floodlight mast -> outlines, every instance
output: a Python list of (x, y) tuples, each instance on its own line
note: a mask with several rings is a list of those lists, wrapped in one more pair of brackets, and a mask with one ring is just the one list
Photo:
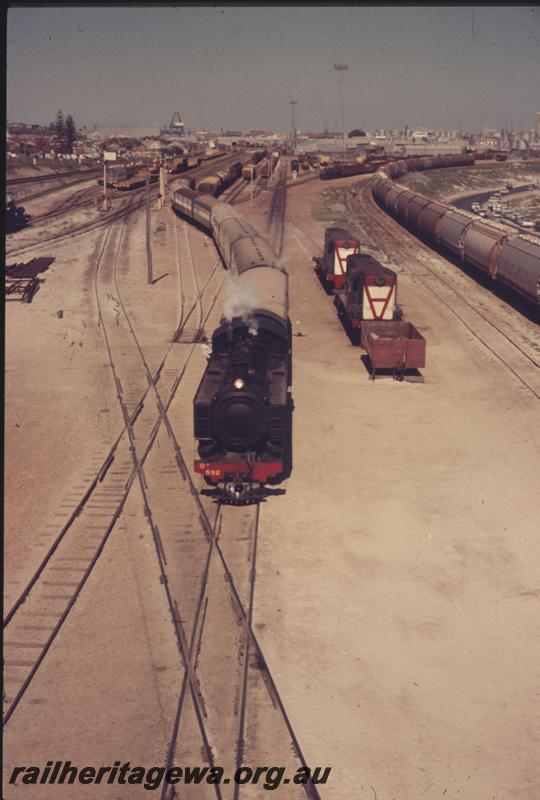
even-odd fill
[(295, 113), (295, 109), (298, 102), (299, 101), (293, 100), (290, 101), (291, 109), (291, 145), (292, 153), (294, 154), (296, 153), (297, 139), (296, 122)]
[(343, 143), (343, 148), (344, 158), (346, 155), (346, 144), (345, 125), (344, 102), (344, 72), (349, 69), (347, 64), (334, 64), (333, 69), (338, 73), (338, 100), (342, 131)]

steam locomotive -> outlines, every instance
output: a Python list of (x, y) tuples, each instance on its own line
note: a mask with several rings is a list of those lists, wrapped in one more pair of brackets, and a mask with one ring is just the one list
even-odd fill
[(280, 483), (290, 475), (292, 467), (292, 395), (291, 327), (288, 315), (288, 275), (278, 262), (278, 258), (265, 239), (233, 208), (207, 195), (201, 196), (186, 186), (174, 192), (172, 205), (175, 211), (212, 234), (229, 274), (227, 278), (227, 296), (220, 325), (213, 333), (211, 355), (194, 399), (194, 435), (198, 442), (198, 456), (193, 467), (212, 488), (211, 493), (223, 502), (240, 505), (256, 501), (273, 491), (269, 487)]

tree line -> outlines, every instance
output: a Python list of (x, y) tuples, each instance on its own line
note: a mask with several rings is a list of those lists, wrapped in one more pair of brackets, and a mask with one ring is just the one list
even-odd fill
[(56, 115), (55, 121), (50, 125), (53, 138), (53, 144), (54, 150), (58, 153), (69, 154), (73, 153), (73, 149), (77, 138), (77, 131), (74, 120), (70, 113), (65, 119), (61, 110), (59, 109)]

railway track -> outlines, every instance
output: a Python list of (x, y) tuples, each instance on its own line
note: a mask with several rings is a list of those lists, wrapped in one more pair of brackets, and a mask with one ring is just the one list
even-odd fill
[(12, 186), (30, 183), (36, 183), (53, 180), (59, 180), (75, 176), (85, 176), (85, 178), (95, 177), (101, 174), (102, 170), (101, 169), (72, 171), (61, 173), (52, 173), (45, 175), (27, 177), (10, 179), (6, 179), (6, 186)]
[[(38, 241), (28, 243), (6, 250), (6, 256), (14, 256), (49, 244), (53, 242), (59, 243), (66, 239), (93, 231), (99, 228), (109, 225), (143, 207), (145, 200), (144, 196), (140, 192), (137, 196), (131, 195), (127, 198), (127, 202), (123, 204), (121, 208), (112, 211), (96, 219), (87, 222), (72, 226), (67, 230), (57, 232), (42, 238)], [(151, 199), (156, 199), (158, 195), (158, 191), (154, 190), (151, 194)]]
[(229, 187), (220, 197), (220, 201), (234, 205), (234, 201), (238, 198), (241, 193), (246, 186), (246, 182), (243, 178), (239, 178), (236, 182)]
[[(136, 335), (118, 278), (118, 265), (123, 246), (123, 228), (111, 226), (104, 236), (95, 275), (96, 302), (124, 429), (91, 484), (25, 589), (8, 614), (5, 623), (6, 683), (7, 701), (4, 722), (9, 722), (80, 594), (118, 520), (134, 483), (138, 485), (155, 549), (183, 667), (175, 725), (168, 754), (169, 763), (200, 763), (202, 751), (206, 764), (213, 765), (216, 752), (231, 773), (247, 754), (260, 754), (252, 763), (263, 763), (268, 744), (266, 731), (270, 729), (284, 755), (276, 760), (292, 770), (306, 763), (252, 628), (256, 546), (260, 508), (243, 510), (244, 523), (238, 524), (238, 509), (205, 507), (194, 483), (168, 413), (196, 344), (178, 348), (172, 341), (156, 371), (152, 371)], [(221, 283), (217, 262), (201, 287), (193, 283), (190, 309), (186, 311), (189, 292), (185, 282), (180, 293), (181, 329), (200, 306), (198, 295), (219, 283), (202, 318), (203, 325), (216, 301)], [(315, 786), (308, 784), (291, 790), (290, 797), (319, 797)], [(232, 798), (232, 794), (213, 785), (206, 796)], [(236, 798), (241, 787), (229, 787)], [(230, 723), (224, 725), (224, 708)]]
[[(5, 708), (4, 723), (8, 721), (35, 675), (92, 571), (122, 511), (136, 476), (131, 457), (132, 442), (128, 433), (136, 437), (143, 452), (139, 462), (144, 463), (156, 439), (160, 420), (152, 410), (149, 402), (151, 389), (161, 379), (166, 394), (165, 409), (172, 402), (192, 352), (178, 364), (170, 365), (173, 347), (171, 342), (149, 381), (136, 376), (137, 386), (127, 382), (134, 380), (131, 368), (126, 369), (126, 379), (117, 376), (116, 387), (122, 402), (124, 427), (105, 456), (101, 465), (24, 589), (14, 602), (4, 621), (5, 643), (5, 687), (9, 696)], [(111, 320), (119, 333), (119, 306), (114, 294), (106, 289), (104, 299), (100, 296), (100, 326)], [(117, 230), (113, 235), (111, 226), (104, 237), (96, 268), (97, 276), (103, 261), (117, 259), (113, 249), (120, 235)], [(206, 293), (218, 265), (200, 291)], [(194, 305), (184, 315), (184, 324), (188, 324)], [(58, 596), (51, 587), (63, 590)], [(122, 346), (128, 344), (124, 331)], [(96, 278), (95, 291), (99, 292)]]
[(32, 194), (24, 196), (18, 196), (17, 201), (19, 203), (26, 203), (30, 201), (42, 198), (59, 192), (71, 187), (76, 186), (81, 183), (87, 182), (90, 179), (86, 176), (76, 178), (68, 182), (63, 181), (60, 185), (56, 185)]
[[(538, 399), (540, 399), (540, 377), (538, 372), (539, 362), (532, 352), (539, 347), (530, 340), (525, 348), (518, 342), (512, 328), (503, 329), (502, 323), (498, 324), (487, 310), (483, 312), (479, 301), (471, 302), (466, 293), (474, 282), (461, 273), (447, 277), (429, 263), (428, 256), (433, 257), (432, 250), (387, 217), (381, 219), (381, 212), (372, 197), (370, 182), (354, 198), (347, 194), (347, 202), (350, 207), (367, 215), (372, 223), (378, 226), (409, 259), (409, 270), (411, 274), (420, 279), (428, 289), (469, 331), (490, 352), (520, 381), (522, 385)], [(417, 261), (419, 249), (422, 255), (422, 265), (420, 270), (413, 266)], [(456, 284), (457, 279), (464, 284), (464, 290), (460, 289)]]
[(100, 188), (94, 185), (80, 190), (74, 194), (60, 202), (57, 206), (45, 212), (31, 216), (31, 224), (35, 225), (36, 222), (41, 223), (41, 222), (86, 206), (94, 205), (100, 196)]
[[(178, 611), (184, 624), (184, 635), (178, 634), (185, 666), (166, 765), (186, 762), (192, 755), (193, 743), (209, 742), (220, 757), (220, 764), (230, 775), (241, 764), (247, 749), (255, 746), (252, 737), (246, 734), (248, 723), (250, 732), (256, 724), (248, 697), (250, 691), (258, 691), (257, 708), (273, 718), (271, 724), (263, 730), (274, 730), (284, 751), (282, 759), (293, 770), (290, 753), (295, 765), (304, 764), (299, 747), (257, 643), (253, 641), (252, 622), (257, 542), (260, 516), (260, 506), (242, 509), (217, 505), (217, 515), (204, 507), (187, 466), (180, 457), (179, 465), (184, 467), (189, 490), (186, 494), (192, 498), (207, 541), (206, 559), (202, 570), (200, 553), (197, 572), (202, 576), (197, 603), (190, 602), (187, 611), (185, 592), (178, 598), (171, 589), (170, 606)], [(160, 526), (162, 583), (169, 588), (179, 584), (178, 570), (167, 556), (170, 547)], [(240, 787), (235, 785), (232, 794), (220, 787), (215, 787), (215, 797), (239, 797)], [(186, 555), (180, 542), (172, 551), (185, 567)], [(290, 796), (317, 797), (312, 785)], [(177, 455), (183, 452), (174, 429), (170, 429)], [(174, 791), (164, 786), (162, 798), (175, 798)], [(206, 736), (199, 726), (203, 719)], [(249, 763), (259, 763), (262, 755), (259, 751), (259, 758)], [(195, 260), (192, 253), (188, 259), (192, 265)]]
[(272, 195), (268, 224), (268, 238), (272, 247), (277, 254), (281, 256), (283, 241), (283, 234), (285, 214), (287, 185), (286, 177), (286, 173), (284, 170), (280, 173), (278, 181)]
[[(369, 231), (369, 238), (374, 247), (383, 250), (388, 260), (397, 261), (414, 280), (426, 287), (459, 321), (521, 384), (533, 396), (540, 400), (540, 377), (538, 372), (540, 345), (537, 332), (526, 331), (517, 333), (514, 311), (506, 306), (495, 313), (490, 304), (492, 293), (486, 296), (485, 290), (464, 273), (448, 265), (440, 258), (441, 268), (433, 265), (434, 258), (440, 259), (431, 249), (387, 216), (375, 203), (371, 194), (371, 179), (346, 192), (345, 201), (351, 216), (357, 218), (365, 229)], [(313, 255), (301, 238), (307, 238), (315, 247), (315, 253), (322, 247), (297, 226), (287, 224), (309, 257)]]
[[(120, 208), (114, 210), (100, 218), (72, 226), (68, 230), (50, 234), (37, 241), (19, 245), (6, 251), (6, 256), (14, 256), (54, 242), (58, 243), (66, 239), (93, 231), (98, 228), (105, 226), (141, 208), (145, 202), (145, 190), (143, 186), (130, 192)], [(88, 193), (92, 195), (91, 199), (76, 201), (75, 206), (70, 205), (70, 199), (65, 200), (56, 208), (35, 217), (34, 221), (39, 222), (50, 219), (79, 208), (91, 205), (95, 195), (88, 189)], [(202, 177), (212, 174), (215, 170), (215, 161), (222, 165), (235, 162), (231, 156), (225, 156), (216, 159), (207, 166), (189, 171), (190, 177)], [(150, 188), (150, 198), (153, 202), (159, 195), (159, 189), (156, 185)], [(183, 177), (185, 173), (182, 173), (169, 182), (170, 189), (174, 190), (173, 183)], [(99, 196), (99, 189), (95, 194), (96, 200)], [(51, 193), (49, 189), (46, 194)], [(58, 191), (56, 187), (53, 191)], [(117, 196), (122, 197), (122, 193)]]

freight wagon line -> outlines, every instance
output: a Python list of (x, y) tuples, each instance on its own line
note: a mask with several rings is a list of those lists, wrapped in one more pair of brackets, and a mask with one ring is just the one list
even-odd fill
[[(369, 182), (366, 187), (362, 187), (362, 209), (367, 216), (387, 234), (398, 243), (399, 247), (414, 258), (417, 254), (410, 244), (406, 246), (402, 243), (408, 239), (409, 234), (405, 233), (400, 225), (399, 237), (385, 218), (382, 220), (377, 213), (369, 209), (369, 205), (379, 211), (371, 195), (371, 186)], [(423, 267), (440, 283), (453, 293), (466, 306), (489, 325), (508, 342), (533, 365), (538, 367), (538, 363), (530, 356), (510, 337), (501, 330), (494, 322), (484, 315), (463, 296), (456, 288), (446, 281), (424, 261)], [(495, 355), (536, 398), (540, 399), (540, 392), (531, 386), (482, 336), (458, 313), (453, 305), (445, 300), (430, 284), (424, 281), (424, 285), (440, 300), (487, 349)], [(350, 209), (359, 212), (359, 193), (354, 201), (347, 193), (347, 202)], [(427, 246), (415, 239), (415, 247), (424, 250), (431, 252)], [(418, 272), (412, 268), (412, 273), (418, 276)]]
[[(459, 293), (457, 289), (446, 281), (426, 264), (428, 271), (449, 289), (457, 295), (460, 300), (505, 338), (511, 344), (523, 354), (534, 366), (539, 367), (540, 364), (518, 345), (516, 341), (509, 336), (502, 330), (488, 317), (481, 313), (477, 306), (472, 305), (465, 296)], [(377, 215), (379, 208), (375, 202), (371, 193), (368, 196), (364, 190), (364, 201), (367, 196), (367, 204), (364, 202), (364, 210), (367, 210), (365, 205), (371, 205)], [(430, 254), (432, 250), (420, 240), (410, 234), (414, 243)], [(371, 220), (375, 219), (378, 224), (384, 226), (382, 219), (386, 220), (386, 216), (380, 218), (370, 215)], [(385, 229), (391, 234), (394, 239), (398, 240), (396, 233), (389, 227)], [(347, 196), (347, 202), (354, 204), (354, 201)], [(399, 238), (400, 244), (404, 241)], [(411, 253), (410, 248), (407, 250)]]

